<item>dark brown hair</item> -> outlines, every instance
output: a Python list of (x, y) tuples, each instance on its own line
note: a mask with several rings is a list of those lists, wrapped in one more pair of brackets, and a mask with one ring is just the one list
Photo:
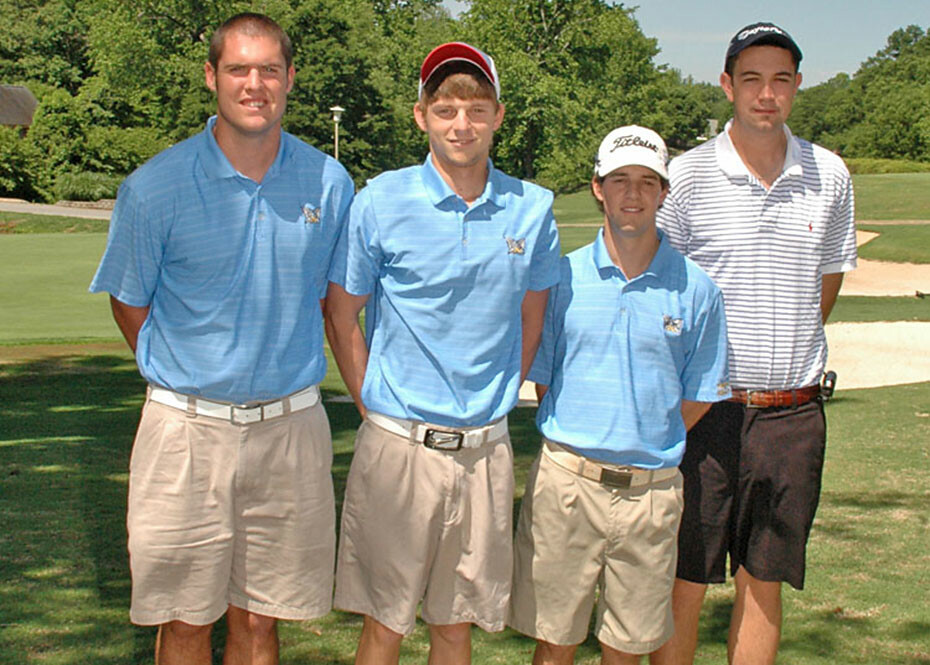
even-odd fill
[(490, 99), (497, 106), (496, 92), (493, 85), (476, 65), (463, 61), (451, 61), (438, 67), (424, 86), (420, 101), (421, 105), (426, 107), (438, 98), (451, 97), (467, 100), (474, 99)]
[(286, 68), (290, 68), (293, 61), (293, 49), (291, 41), (285, 32), (274, 20), (262, 14), (250, 12), (244, 12), (236, 15), (228, 19), (216, 29), (210, 40), (208, 60), (213, 69), (217, 68), (223, 50), (226, 34), (234, 31), (250, 37), (267, 36), (279, 42), (282, 55), (285, 61)]

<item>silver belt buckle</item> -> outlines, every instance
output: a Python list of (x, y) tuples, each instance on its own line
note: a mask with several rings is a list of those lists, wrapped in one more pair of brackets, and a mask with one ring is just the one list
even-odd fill
[(240, 404), (231, 406), (230, 413), (230, 423), (238, 425), (250, 424), (263, 420), (263, 407), (259, 405)]
[(423, 441), (423, 445), (432, 449), (447, 451), (457, 451), (461, 449), (464, 439), (464, 433), (460, 432), (451, 432), (431, 429), (427, 429)]
[(764, 391), (756, 391), (748, 389), (746, 391), (746, 407), (749, 408), (762, 409), (766, 407), (760, 404), (754, 404), (752, 400), (753, 394), (757, 392), (766, 392)]
[(631, 472), (615, 470), (602, 467), (601, 472), (600, 482), (605, 485), (621, 489), (629, 489), (631, 486), (633, 475)]

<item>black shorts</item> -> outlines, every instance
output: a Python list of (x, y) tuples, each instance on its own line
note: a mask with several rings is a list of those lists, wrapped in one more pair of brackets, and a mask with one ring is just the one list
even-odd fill
[(798, 407), (758, 409), (731, 402), (716, 403), (688, 434), (686, 451), (680, 468), (684, 477), (684, 510), (679, 535), (678, 578), (699, 583), (718, 583), (726, 580), (726, 557), (729, 552), (731, 575), (741, 566), (755, 578), (765, 581), (785, 581), (798, 589), (803, 588), (806, 544), (819, 500), (825, 445), (826, 430), (822, 402), (816, 399)]

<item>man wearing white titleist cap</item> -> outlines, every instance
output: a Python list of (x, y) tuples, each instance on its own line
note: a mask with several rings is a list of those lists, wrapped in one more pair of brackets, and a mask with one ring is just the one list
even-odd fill
[(653, 663), (685, 665), (693, 661), (698, 635), (698, 620), (707, 584), (725, 582), (728, 554), (736, 591), (728, 642), (729, 662), (741, 665), (769, 665), (775, 661), (781, 630), (781, 584), (787, 582), (797, 589), (803, 588), (806, 545), (819, 498), (826, 434), (820, 388), (827, 352), (823, 326), (838, 295), (844, 271), (855, 268), (856, 256), (852, 182), (840, 157), (792, 135), (785, 124), (800, 82), (801, 51), (786, 30), (770, 23), (757, 23), (740, 30), (730, 42), (720, 83), (733, 105), (733, 118), (719, 136), (675, 159), (670, 166), (671, 192), (658, 221), (674, 246), (705, 268), (723, 292), (728, 321), (733, 398), (714, 406), (690, 432), (681, 469), (685, 480), (685, 507), (679, 534), (679, 560), (674, 595), (675, 637), (653, 657)]
[(638, 663), (640, 656), (661, 646), (673, 633), (671, 601), (682, 498), (682, 481), (678, 466), (684, 451), (686, 431), (716, 401), (729, 397), (726, 330), (721, 293), (697, 265), (676, 251), (656, 228), (655, 216), (668, 192), (666, 144), (654, 131), (630, 125), (611, 131), (600, 144), (591, 188), (605, 222), (595, 242), (562, 258), (560, 280), (550, 295), (540, 348), (528, 377), (536, 382), (541, 401), (536, 419), (544, 444), (529, 474), (516, 536), (514, 584), (509, 625), (537, 639), (534, 665), (572, 664), (577, 646), (586, 638), (592, 609), (597, 596), (596, 635), (602, 647), (602, 664)]
[[(504, 114), (497, 71), (491, 57), (466, 43), (447, 43), (431, 51), (423, 62), (414, 117), (429, 141), (429, 154), (421, 165), (380, 174), (359, 193), (334, 258), (326, 312), (327, 330), (339, 368), (362, 416), (346, 490), (336, 576), (335, 606), (365, 615), (356, 663), (397, 663), (402, 638), (414, 629), (419, 601), (423, 620), (430, 625), (430, 663), (459, 665), (470, 662), (470, 624), (492, 631), (504, 629), (512, 571), (513, 462), (506, 417), (516, 403), (519, 386), (538, 345), (549, 287), (557, 281), (559, 250), (550, 191), (508, 176), (493, 167), (488, 153)], [(366, 304), (367, 340), (359, 324), (359, 313)]]

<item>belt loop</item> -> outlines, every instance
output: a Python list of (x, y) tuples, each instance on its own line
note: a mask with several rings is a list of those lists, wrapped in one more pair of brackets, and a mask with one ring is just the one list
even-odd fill
[(282, 405), (283, 412), (281, 414), (285, 416), (291, 414), (291, 403), (290, 396), (285, 396), (280, 400)]
[(197, 406), (197, 398), (193, 396), (188, 396), (187, 400), (188, 402), (186, 413), (188, 418), (197, 418), (196, 404)]

